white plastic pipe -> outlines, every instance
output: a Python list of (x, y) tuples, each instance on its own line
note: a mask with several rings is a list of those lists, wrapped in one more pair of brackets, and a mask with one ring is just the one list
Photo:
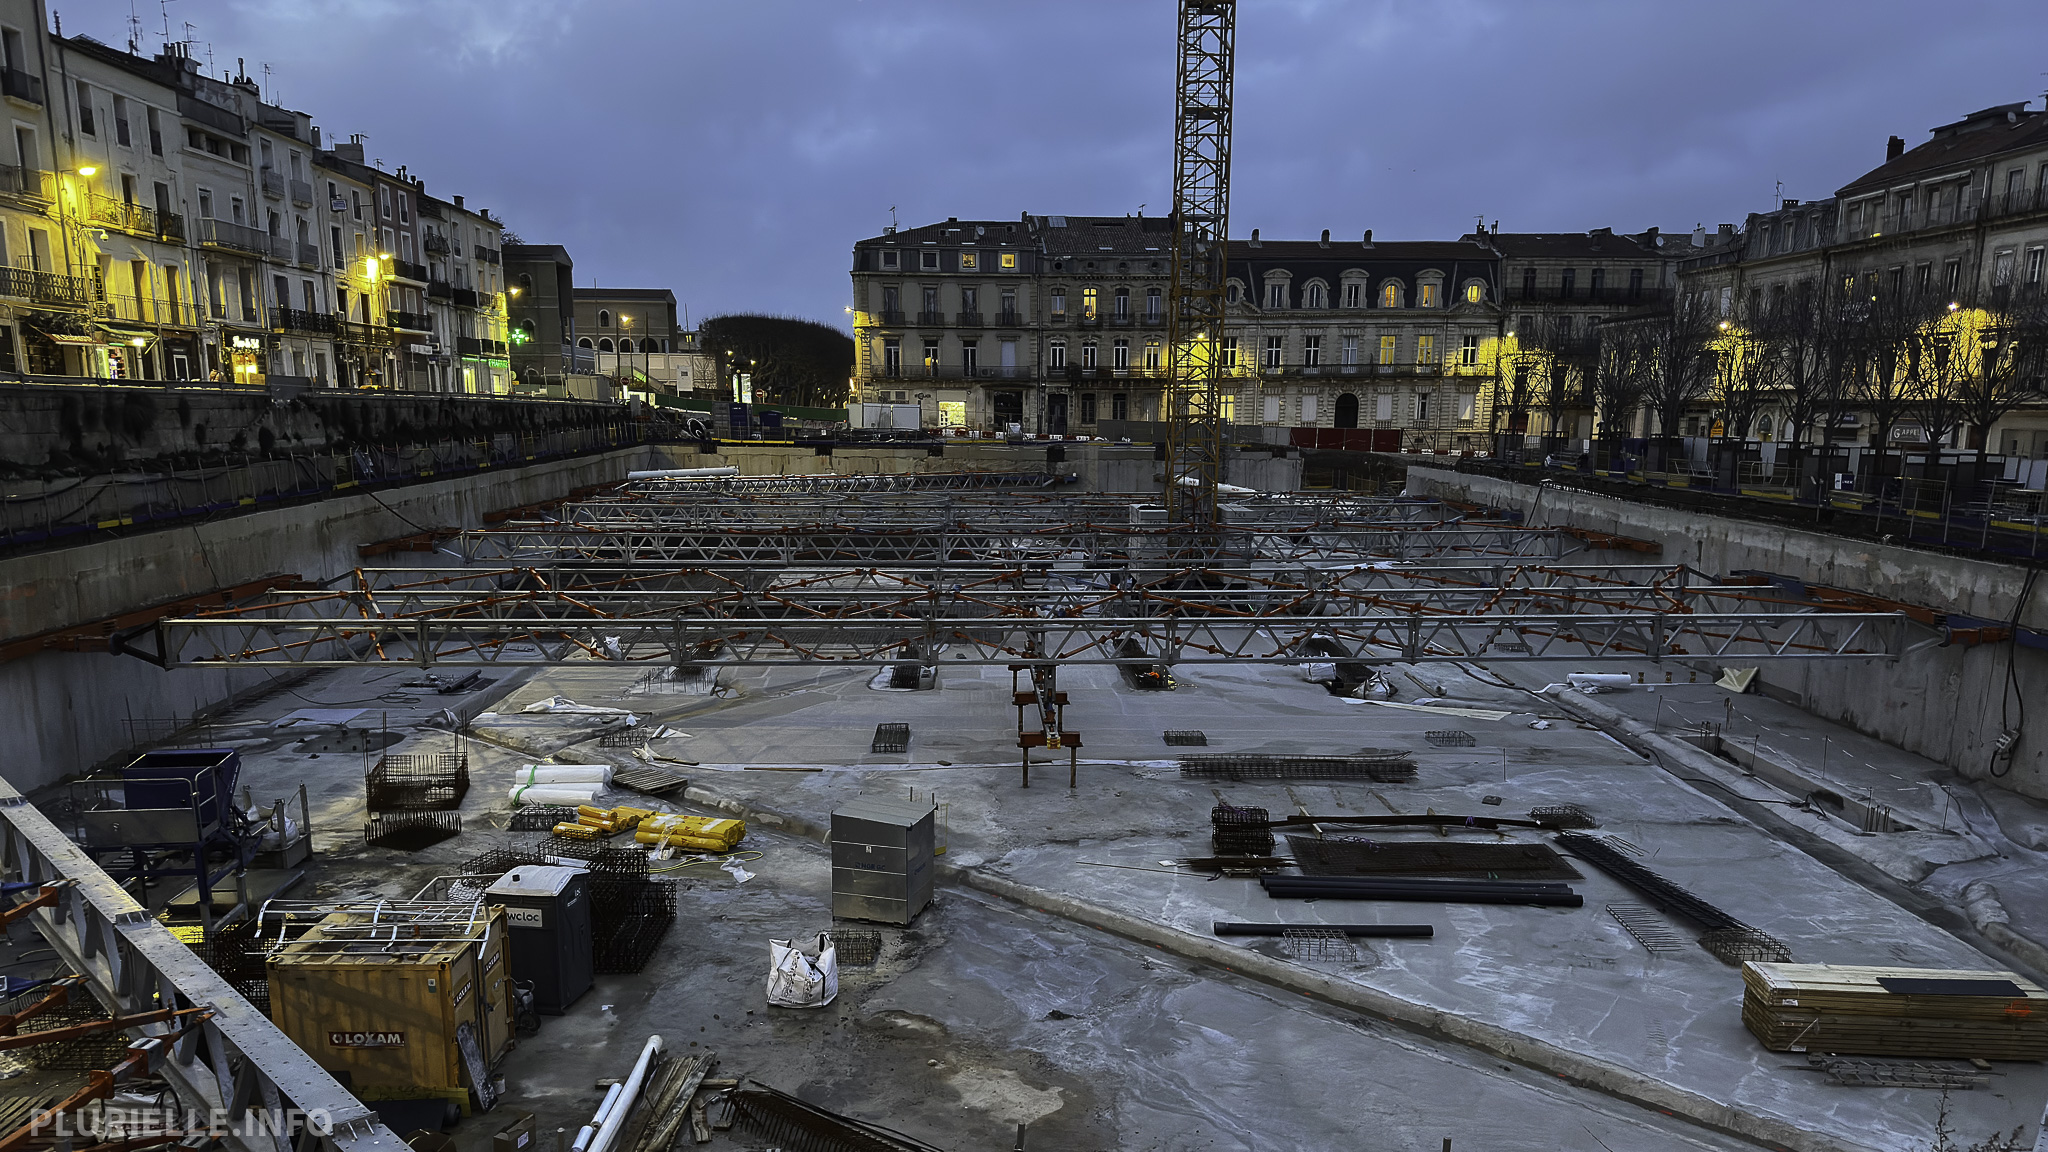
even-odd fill
[(592, 803), (600, 787), (594, 783), (563, 783), (559, 784), (548, 784), (516, 785), (509, 790), (509, 798), (515, 805), (552, 806), (570, 806)]
[[(1257, 490), (1250, 488), (1218, 482), (1215, 486), (1216, 492), (1223, 495), (1236, 496), (1249, 496), (1259, 494)], [(1186, 487), (1200, 487), (1200, 478), (1191, 476), (1183, 476), (1177, 479), (1179, 484)]]
[(1588, 687), (1611, 688), (1627, 687), (1633, 683), (1632, 675), (1625, 673), (1569, 673), (1566, 681), (1573, 687)]
[(711, 467), (628, 471), (628, 481), (656, 479), (693, 479), (727, 477), (735, 477), (741, 474), (737, 466), (719, 466)]
[(546, 784), (610, 784), (612, 768), (605, 765), (559, 765), (531, 764), (522, 766), (515, 772), (514, 781), (515, 785)]
[(608, 1152), (633, 1107), (655, 1057), (663, 1046), (663, 1039), (657, 1034), (650, 1036), (627, 1080), (621, 1085), (614, 1086), (616, 1091), (607, 1093), (607, 1099), (591, 1122), (596, 1134), (584, 1147), (584, 1152)]

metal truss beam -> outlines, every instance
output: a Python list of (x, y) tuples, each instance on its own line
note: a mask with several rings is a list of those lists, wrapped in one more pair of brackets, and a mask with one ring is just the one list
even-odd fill
[(1236, 0), (1180, 0), (1177, 27), (1177, 69), (1168, 346), (1169, 378), (1162, 398), (1166, 425), (1165, 497), (1172, 519), (1203, 531), (1219, 522), (1218, 485), (1223, 478), (1226, 420), (1221, 399), (1222, 354), (1226, 313), (1226, 271), (1233, 108)]
[(768, 495), (802, 493), (1006, 492), (1049, 488), (1072, 479), (1047, 472), (982, 471), (972, 472), (845, 475), (830, 474), (802, 475), (649, 478), (628, 481), (621, 487), (621, 493), (698, 497), (706, 495)]
[(1066, 568), (964, 566), (929, 575), (869, 568), (767, 570), (744, 563), (710, 566), (366, 569), (327, 593), (281, 593), (233, 610), (159, 623), (153, 652), (131, 645), (127, 650), (164, 665), (245, 664), (340, 667), (361, 664), (547, 665), (582, 659), (784, 665), (815, 663), (889, 664), (933, 657), (944, 645), (948, 661), (1004, 665), (1028, 660), (1136, 664), (1301, 662), (1310, 639), (1337, 640), (1366, 660), (1562, 659), (1599, 660), (1708, 656), (1746, 660), (1898, 656), (1905, 642), (1903, 613), (1845, 612), (1788, 601), (1764, 587), (1715, 584), (1684, 566), (1408, 565)]
[(1229, 527), (1207, 534), (1120, 525), (1000, 523), (976, 521), (958, 527), (934, 529), (861, 524), (794, 527), (705, 524), (694, 527), (646, 528), (549, 524), (508, 526), (464, 532), (458, 542), (461, 557), (469, 563), (583, 559), (610, 563), (697, 564), (728, 560), (772, 564), (838, 564), (921, 565), (1018, 561), (1030, 559), (1125, 560), (1145, 556), (1201, 558), (1234, 556), (1269, 561), (1352, 561), (1456, 557), (1559, 558), (1586, 545), (1561, 529), (1529, 529), (1506, 524), (1378, 527)]
[(239, 1152), (403, 1152), (401, 1139), (153, 917), (9, 783), (0, 779), (0, 852), (9, 882), (64, 885), (60, 900), (29, 915), (34, 927), (72, 971), (81, 975), (110, 1014), (124, 1016), (205, 1009), (210, 1013), (197, 1028), (183, 1028), (171, 1021), (127, 1030), (132, 1038), (162, 1037), (161, 1050), (148, 1053), (152, 1071), (168, 1080), (187, 1107), (210, 1121), (226, 1148)]

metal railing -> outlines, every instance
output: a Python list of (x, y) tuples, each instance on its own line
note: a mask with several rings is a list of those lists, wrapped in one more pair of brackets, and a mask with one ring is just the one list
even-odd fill
[(458, 307), (474, 309), (479, 307), (479, 295), (474, 289), (466, 288), (453, 288), (450, 298), (453, 304)]
[(8, 68), (0, 71), (0, 94), (37, 104), (44, 104), (43, 82), (39, 76), (15, 69)]
[(453, 287), (449, 282), (441, 280), (430, 280), (427, 289), (428, 297), (438, 299), (451, 299), (453, 294)]
[(43, 201), (55, 201), (55, 185), (54, 174), (47, 171), (10, 165), (0, 165), (0, 195), (20, 196)]
[(501, 254), (500, 250), (478, 245), (474, 248), (475, 258), (495, 265), (501, 263)]
[(425, 285), (428, 281), (428, 270), (424, 265), (395, 258), (391, 261), (393, 275), (399, 278), (410, 280)]
[(447, 236), (437, 233), (429, 232), (424, 235), (422, 243), (425, 251), (443, 254), (449, 254), (454, 250)]
[(905, 314), (900, 310), (884, 310), (877, 313), (881, 324), (887, 326), (902, 326), (905, 322)]
[(955, 314), (955, 326), (962, 327), (979, 328), (983, 326), (983, 315), (979, 312), (961, 312)]
[(37, 303), (65, 306), (84, 306), (94, 302), (99, 294), (93, 281), (86, 278), (21, 268), (0, 268), (0, 296), (27, 299)]
[(995, 326), (1006, 328), (1021, 327), (1024, 323), (1021, 314), (1013, 310), (1000, 312), (996, 314)]
[(394, 328), (412, 331), (429, 332), (433, 330), (432, 316), (428, 314), (420, 314), (390, 309), (386, 314), (389, 325)]
[(271, 315), (274, 329), (331, 334), (336, 331), (336, 321), (334, 315), (287, 307), (272, 308)]
[(197, 237), (202, 245), (208, 245), (261, 255), (269, 255), (271, 237), (261, 230), (223, 220), (203, 218), (197, 221)]
[(945, 322), (945, 313), (936, 311), (920, 311), (917, 315), (917, 324), (921, 326), (943, 326)]
[(318, 244), (303, 242), (296, 243), (297, 261), (301, 266), (309, 268), (317, 268), (321, 266), (321, 253)]
[(108, 295), (104, 303), (106, 313), (109, 318), (127, 323), (190, 328), (196, 327), (196, 318), (190, 305), (159, 300), (143, 295), (114, 293)]
[(283, 198), (285, 194), (285, 182), (281, 174), (274, 169), (266, 166), (259, 170), (259, 184), (264, 195), (274, 198)]
[(311, 184), (307, 181), (293, 178), (289, 183), (290, 198), (295, 205), (310, 207), (313, 203), (313, 192)]

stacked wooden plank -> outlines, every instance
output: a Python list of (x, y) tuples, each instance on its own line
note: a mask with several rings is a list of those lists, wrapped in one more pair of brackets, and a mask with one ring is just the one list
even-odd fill
[(1778, 1051), (1909, 1057), (2048, 1060), (2048, 990), (2011, 972), (1745, 962), (1742, 1020), (1768, 1049)]

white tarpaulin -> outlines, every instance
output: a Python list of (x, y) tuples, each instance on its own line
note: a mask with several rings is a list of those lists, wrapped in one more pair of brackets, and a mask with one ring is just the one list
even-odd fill
[(557, 695), (527, 705), (521, 709), (521, 713), (555, 713), (605, 715), (634, 715), (629, 711), (624, 709), (580, 704), (563, 696)]
[(826, 1006), (836, 997), (838, 986), (836, 950), (826, 934), (818, 935), (819, 956), (814, 960), (789, 941), (771, 940), (771, 969), (767, 982), (767, 999), (771, 1005), (793, 1008), (813, 1008)]
[(1759, 671), (1758, 667), (1742, 668), (1724, 667), (1720, 676), (1715, 682), (1716, 686), (1738, 694), (1750, 692)]

